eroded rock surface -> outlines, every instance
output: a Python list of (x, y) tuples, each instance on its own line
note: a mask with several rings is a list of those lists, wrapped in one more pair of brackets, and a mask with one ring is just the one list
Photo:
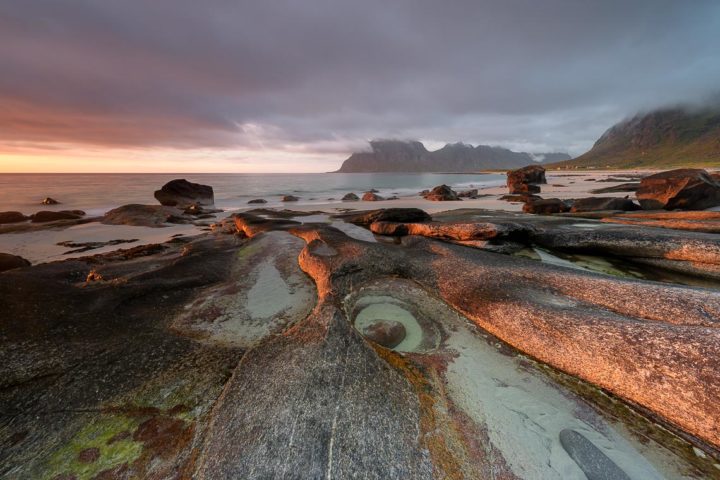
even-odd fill
[(201, 458), (198, 478), (353, 478), (359, 474), (366, 478), (433, 478), (427, 451), (418, 443), (420, 406), (412, 386), (371, 348), (336, 309), (327, 305), (284, 336), (275, 338), (248, 353), (238, 367), (214, 412), (215, 417)]
[[(452, 244), (494, 242), (499, 247), (589, 248), (605, 252), (644, 252), (648, 259), (715, 264), (713, 236), (671, 230), (609, 225), (584, 219), (513, 214), (466, 209), (428, 215), (420, 210), (381, 210), (346, 214), (352, 236), (328, 223), (327, 214), (264, 210), (235, 214), (216, 228), (218, 233), (0, 273), (0, 310), (9, 316), (0, 326), (0, 476), (27, 478), (506, 478), (541, 479), (590, 478), (710, 478), (717, 476), (714, 456), (720, 446), (720, 379), (715, 360), (720, 352), (720, 293), (716, 290), (620, 278)], [(355, 232), (359, 225), (402, 235), (399, 240), (374, 244)], [(382, 325), (384, 342), (364, 338), (371, 325)], [(692, 441), (693, 445), (655, 425), (657, 420)], [(629, 404), (642, 407), (641, 416)]]
[[(716, 291), (654, 284), (606, 277), (460, 247), (423, 240), (415, 241), (412, 249), (358, 243), (338, 237), (337, 233), (328, 232), (315, 235), (316, 241), (323, 241), (341, 254), (330, 259), (305, 255), (300, 262), (316, 279), (320, 291), (338, 295), (353, 282), (376, 275), (396, 275), (410, 278), (438, 292), (445, 300), (485, 329), (525, 352), (563, 370), (600, 386), (645, 407), (687, 431), (715, 445), (720, 445), (720, 432), (717, 427), (720, 413), (711, 398), (720, 394), (720, 375), (708, 376), (715, 355), (720, 352), (720, 342), (716, 326), (720, 315), (720, 295)], [(350, 269), (348, 262), (353, 265), (354, 279), (339, 276), (331, 285), (323, 272)], [(353, 251), (352, 257), (343, 254)]]
[(283, 331), (286, 327), (307, 317), (315, 303), (315, 289), (309, 278), (299, 269), (296, 259), (305, 244), (299, 239), (283, 232), (270, 232), (249, 242), (233, 260), (230, 278), (225, 282), (214, 285), (198, 293), (197, 297), (173, 323), (173, 329), (205, 342), (243, 347), (250, 347), (269, 336)]

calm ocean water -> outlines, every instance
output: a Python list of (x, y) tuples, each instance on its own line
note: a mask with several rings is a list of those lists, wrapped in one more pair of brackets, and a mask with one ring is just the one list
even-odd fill
[[(168, 181), (177, 178), (184, 178), (188, 181), (210, 185), (214, 188), (216, 204), (220, 209), (233, 210), (247, 207), (247, 201), (254, 198), (265, 198), (271, 207), (283, 205), (280, 201), (281, 195), (290, 194), (300, 197), (299, 204), (328, 203), (328, 199), (333, 198), (339, 203), (339, 199), (348, 192), (354, 192), (359, 195), (372, 188), (379, 190), (381, 195), (412, 196), (418, 192), (444, 183), (460, 189), (499, 185), (505, 182), (505, 176), (496, 174), (361, 174), (316, 173), (312, 174), (0, 174), (0, 211), (15, 210), (28, 214), (44, 209), (83, 209), (90, 215), (99, 215), (115, 207), (130, 203), (157, 204), (152, 193)], [(48, 196), (60, 201), (61, 205), (49, 207), (40, 204), (41, 200)]]

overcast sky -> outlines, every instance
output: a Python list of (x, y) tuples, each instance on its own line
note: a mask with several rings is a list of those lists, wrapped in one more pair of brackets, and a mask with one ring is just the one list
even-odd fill
[(532, 152), (565, 151), (575, 155), (585, 152), (606, 128), (634, 112), (679, 102), (698, 102), (720, 90), (720, 1), (684, 0), (537, 0), (407, 1), (271, 0), (0, 0), (0, 170), (87, 170), (97, 163), (97, 169), (201, 171), (328, 170), (372, 138), (420, 139), (433, 149), (446, 142), (484, 143)]

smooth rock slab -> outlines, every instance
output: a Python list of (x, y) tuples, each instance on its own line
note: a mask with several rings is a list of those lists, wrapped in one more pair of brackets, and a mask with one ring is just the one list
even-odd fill
[(406, 379), (381, 359), (337, 309), (327, 305), (289, 333), (272, 339), (247, 353), (231, 378), (214, 412), (214, 419), (202, 453), (196, 479), (239, 478), (316, 479), (325, 478), (357, 478), (378, 479), (399, 478), (432, 479), (432, 470), (427, 451), (419, 445), (419, 406), (413, 389)]

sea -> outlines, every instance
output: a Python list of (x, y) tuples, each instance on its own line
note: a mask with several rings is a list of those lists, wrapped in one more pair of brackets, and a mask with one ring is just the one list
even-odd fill
[[(446, 184), (458, 190), (502, 185), (505, 181), (505, 175), (499, 174), (391, 173), (339, 173), (207, 174), (159, 174), (138, 173), (134, 174), (0, 174), (0, 211), (19, 211), (27, 215), (43, 210), (79, 209), (90, 215), (100, 215), (113, 208), (129, 203), (156, 204), (153, 193), (168, 181), (180, 178), (214, 187), (216, 207), (229, 211), (247, 208), (249, 200), (259, 198), (267, 200), (267, 207), (288, 207), (280, 201), (283, 195), (294, 195), (300, 199), (296, 204), (314, 204), (343, 203), (339, 200), (350, 191), (361, 197), (363, 192), (374, 189), (382, 196), (415, 196), (421, 191), (442, 184)], [(55, 206), (45, 206), (40, 203), (46, 197), (50, 197), (62, 203)]]

